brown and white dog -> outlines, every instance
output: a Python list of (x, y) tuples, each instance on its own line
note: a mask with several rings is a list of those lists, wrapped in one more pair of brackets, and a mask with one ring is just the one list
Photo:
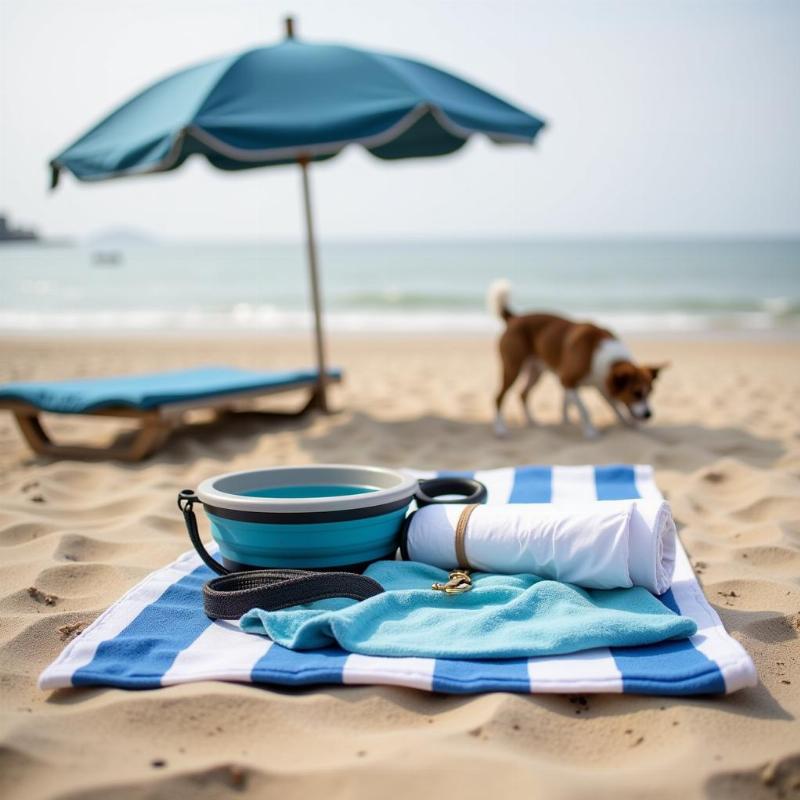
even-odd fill
[(649, 400), (654, 380), (665, 366), (637, 366), (623, 343), (609, 331), (587, 322), (576, 323), (558, 316), (544, 313), (516, 315), (508, 308), (510, 287), (507, 281), (497, 281), (490, 287), (487, 299), (490, 309), (505, 321), (506, 329), (498, 342), (503, 371), (501, 387), (496, 397), (495, 433), (500, 437), (508, 433), (501, 409), (504, 397), (521, 373), (526, 373), (526, 379), (520, 395), (527, 421), (531, 425), (535, 424), (528, 405), (528, 395), (545, 370), (550, 370), (558, 377), (564, 390), (563, 419), (568, 424), (570, 405), (577, 408), (583, 433), (588, 438), (595, 438), (598, 434), (578, 393), (579, 386), (595, 387), (609, 404), (621, 423), (630, 426), (652, 417)]

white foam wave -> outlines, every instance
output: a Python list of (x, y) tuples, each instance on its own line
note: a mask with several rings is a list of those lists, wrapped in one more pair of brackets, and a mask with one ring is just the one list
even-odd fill
[[(239, 304), (226, 311), (211, 311), (204, 309), (163, 310), (141, 309), (77, 311), (30, 311), (15, 309), (0, 309), (0, 331), (8, 333), (124, 333), (170, 331), (181, 332), (224, 332), (251, 331), (292, 332), (310, 330), (313, 318), (309, 311), (283, 310), (270, 305)], [(325, 314), (326, 327), (331, 331), (347, 333), (376, 332), (399, 333), (465, 333), (497, 332), (503, 325), (485, 313), (447, 310), (397, 311), (334, 310)], [(699, 333), (713, 331), (769, 331), (787, 325), (780, 315), (765, 310), (755, 312), (705, 313), (670, 311), (652, 313), (608, 312), (588, 313), (583, 316), (620, 333)]]

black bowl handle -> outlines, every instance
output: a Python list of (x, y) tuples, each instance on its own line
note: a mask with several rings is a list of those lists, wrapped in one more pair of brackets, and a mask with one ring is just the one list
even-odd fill
[[(484, 484), (474, 479), (457, 477), (443, 477), (423, 480), (419, 482), (415, 497), (418, 508), (433, 504), (481, 504), (487, 502), (488, 492)], [(438, 498), (447, 495), (457, 495), (456, 499), (443, 500)]]
[(177, 502), (179, 508), (183, 514), (189, 537), (194, 548), (200, 557), (207, 566), (220, 575), (227, 575), (231, 572), (211, 556), (205, 548), (201, 540), (198, 529), (196, 516), (193, 510), (193, 504), (200, 501), (194, 491), (189, 489), (179, 491)]

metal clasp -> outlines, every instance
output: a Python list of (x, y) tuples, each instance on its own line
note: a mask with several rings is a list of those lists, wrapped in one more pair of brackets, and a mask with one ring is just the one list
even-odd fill
[(469, 573), (465, 570), (458, 569), (449, 572), (449, 580), (445, 583), (436, 583), (432, 584), (432, 589), (436, 591), (441, 591), (450, 594), (458, 594), (466, 592), (472, 589), (472, 581)]

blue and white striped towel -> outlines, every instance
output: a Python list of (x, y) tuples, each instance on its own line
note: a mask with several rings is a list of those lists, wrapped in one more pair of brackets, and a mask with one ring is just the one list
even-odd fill
[[(659, 599), (674, 610), (697, 621), (698, 633), (687, 640), (630, 648), (597, 649), (564, 656), (500, 660), (457, 660), (372, 657), (350, 654), (338, 648), (298, 652), (289, 651), (264, 638), (243, 633), (232, 622), (210, 622), (203, 614), (201, 588), (212, 574), (192, 551), (149, 576), (112, 606), (68, 646), (39, 678), (43, 690), (86, 685), (104, 685), (140, 689), (204, 680), (220, 680), (287, 685), (330, 684), (390, 684), (448, 693), (503, 691), (530, 693), (617, 692), (672, 695), (730, 693), (758, 682), (753, 662), (738, 642), (729, 636), (704, 596), (683, 548), (679, 543), (673, 587)], [(473, 476), (487, 485), (490, 503), (523, 502), (571, 502), (660, 496), (649, 466), (556, 467), (526, 466), (459, 474)], [(419, 477), (432, 477), (436, 473), (414, 472)]]

